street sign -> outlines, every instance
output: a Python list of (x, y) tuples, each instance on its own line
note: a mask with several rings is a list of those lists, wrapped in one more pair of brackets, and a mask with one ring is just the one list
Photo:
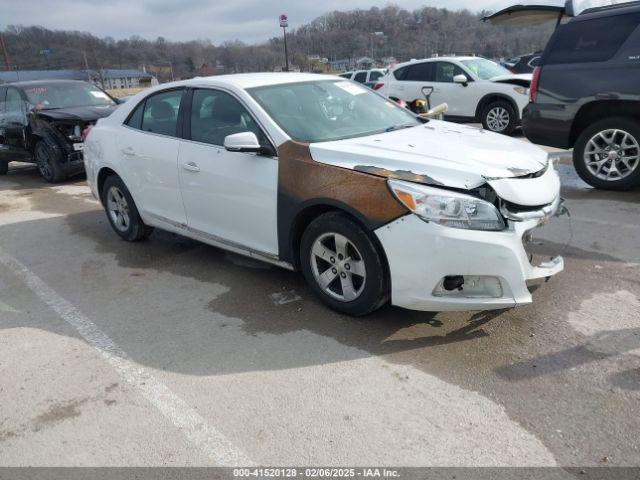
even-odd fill
[(44, 56), (48, 56), (52, 54), (53, 53), (52, 49), (47, 48), (39, 51), (39, 54)]
[(285, 14), (281, 14), (279, 18), (280, 26), (280, 27), (284, 28), (288, 27), (288, 16)]

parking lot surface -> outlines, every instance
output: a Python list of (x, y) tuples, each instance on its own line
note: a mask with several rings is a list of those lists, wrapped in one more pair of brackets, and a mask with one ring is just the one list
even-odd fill
[(571, 217), (557, 218), (540, 233), (535, 249), (540, 256), (565, 255), (566, 271), (547, 282), (536, 282), (533, 305), (498, 312), (424, 313), (389, 307), (359, 320), (332, 312), (317, 302), (299, 274), (249, 260), (172, 234), (156, 231), (147, 242), (127, 244), (114, 234), (82, 177), (56, 186), (43, 183), (32, 166), (17, 165), (0, 184), (0, 465), (57, 465), (74, 466), (223, 465), (554, 466), (640, 465), (640, 191), (617, 193), (592, 190), (579, 180), (569, 163), (558, 164)]

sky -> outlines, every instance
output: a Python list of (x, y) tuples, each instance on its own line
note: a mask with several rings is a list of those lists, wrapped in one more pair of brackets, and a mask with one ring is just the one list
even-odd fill
[[(216, 44), (229, 40), (239, 39), (247, 43), (257, 43), (280, 34), (278, 27), (278, 16), (282, 13), (288, 14), (291, 27), (306, 23), (323, 14), (335, 10), (367, 9), (375, 6), (382, 7), (392, 4), (411, 10), (424, 6), (443, 7), (455, 10), (465, 8), (475, 11), (485, 9), (494, 11), (522, 1), (518, 0), (367, 0), (200, 0), (0, 0), (0, 28), (4, 29), (8, 25), (37, 25), (56, 30), (77, 30), (89, 32), (100, 37), (110, 36), (116, 39), (126, 38), (135, 35), (148, 39), (154, 39), (161, 36), (169, 40), (181, 41), (199, 39), (209, 39)], [(558, 0), (539, 0), (534, 3), (558, 3)]]

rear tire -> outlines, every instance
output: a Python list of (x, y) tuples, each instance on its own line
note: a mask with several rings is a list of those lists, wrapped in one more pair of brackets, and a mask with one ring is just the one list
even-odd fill
[(6, 175), (8, 172), (8, 163), (10, 162), (4, 161), (0, 161), (0, 175)]
[(153, 232), (153, 228), (145, 225), (140, 216), (136, 206), (130, 193), (123, 181), (117, 175), (112, 175), (105, 180), (101, 194), (101, 199), (109, 221), (114, 231), (123, 239), (130, 242), (135, 242), (140, 241), (146, 238)]
[(575, 169), (583, 181), (596, 188), (606, 190), (627, 190), (640, 186), (640, 123), (632, 119), (621, 117), (612, 117), (596, 122), (581, 133), (574, 147), (573, 158)]
[(483, 109), (482, 116), (482, 124), (484, 129), (497, 133), (508, 135), (512, 134), (516, 127), (518, 116), (513, 106), (507, 101), (502, 100), (498, 101), (492, 102)]
[(308, 284), (321, 301), (334, 310), (354, 316), (361, 316), (375, 311), (388, 301), (389, 297), (387, 276), (383, 258), (370, 237), (351, 217), (339, 212), (330, 212), (320, 216), (309, 225), (303, 234), (300, 251), (300, 260), (303, 273)]
[(36, 143), (34, 150), (34, 156), (38, 170), (45, 180), (50, 183), (57, 183), (63, 181), (66, 177), (66, 176), (60, 162), (59, 153), (55, 150), (44, 140), (41, 140)]

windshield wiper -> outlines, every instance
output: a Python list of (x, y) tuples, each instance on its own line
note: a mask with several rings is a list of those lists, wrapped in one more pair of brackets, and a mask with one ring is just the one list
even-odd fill
[(385, 128), (385, 132), (390, 132), (403, 129), (410, 128), (411, 128), (417, 125), (414, 124), (405, 124), (403, 125), (399, 125), (391, 126), (386, 129)]

